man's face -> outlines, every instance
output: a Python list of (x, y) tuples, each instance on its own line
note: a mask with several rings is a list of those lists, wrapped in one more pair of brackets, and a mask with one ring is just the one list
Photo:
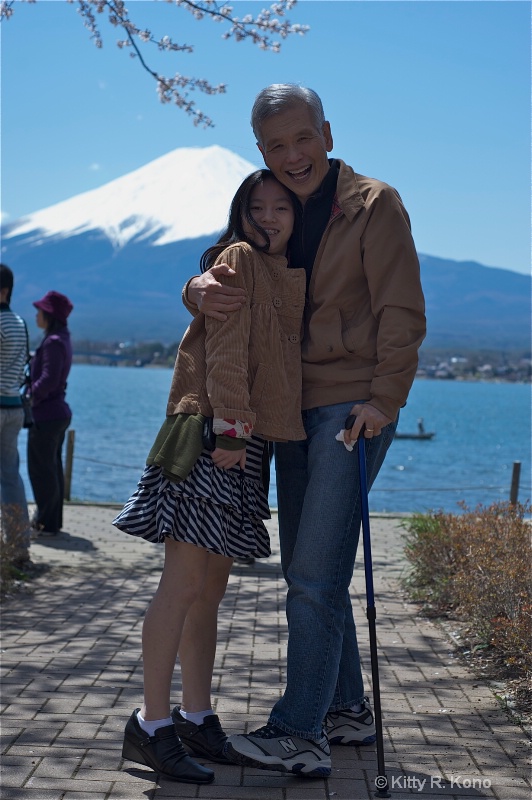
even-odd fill
[(329, 122), (324, 122), (322, 129), (317, 128), (308, 105), (301, 103), (293, 108), (274, 115), (263, 122), (261, 130), (262, 142), (259, 146), (266, 165), (280, 182), (293, 191), (303, 203), (319, 188), (329, 169), (327, 153), (332, 150), (333, 144)]

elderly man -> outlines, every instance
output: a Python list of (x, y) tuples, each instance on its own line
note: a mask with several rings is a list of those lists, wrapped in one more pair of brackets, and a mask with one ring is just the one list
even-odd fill
[[(275, 445), (282, 566), (288, 587), (287, 602), (288, 627), (287, 684), (283, 695), (273, 708), (267, 725), (250, 734), (230, 736), (224, 752), (237, 763), (312, 777), (326, 777), (331, 771), (330, 744), (361, 745), (375, 742), (374, 718), (363, 685), (355, 625), (349, 594), (361, 523), (358, 458), (343, 445), (354, 443), (360, 434), (366, 438), (368, 484), (373, 484), (394, 436), (400, 407), (404, 406), (416, 372), (419, 348), (425, 334), (424, 301), (420, 281), (419, 264), (406, 211), (396, 190), (383, 182), (357, 174), (343, 160), (327, 158), (334, 145), (330, 124), (325, 118), (320, 98), (313, 90), (290, 84), (275, 84), (258, 93), (252, 112), (252, 127), (265, 163), (280, 181), (298, 196), (301, 211), (290, 247), (290, 265), (307, 269), (307, 309), (302, 340), (303, 392), (302, 411), (308, 440)], [(217, 280), (224, 270), (193, 278), (184, 290), (188, 303), (215, 317), (238, 309), (241, 298)], [(344, 442), (335, 439), (350, 414), (357, 416), (354, 426), (343, 434)]]

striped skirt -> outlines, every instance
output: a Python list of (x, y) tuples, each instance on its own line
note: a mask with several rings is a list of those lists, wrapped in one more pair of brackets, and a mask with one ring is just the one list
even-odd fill
[(254, 437), (246, 443), (246, 467), (242, 475), (239, 466), (226, 470), (215, 467), (209, 451), (204, 450), (188, 477), (179, 483), (164, 477), (160, 466), (147, 466), (135, 491), (113, 523), (120, 530), (153, 542), (163, 542), (166, 537), (201, 547), (213, 553), (231, 557), (266, 557), (270, 555), (269, 535), (262, 520), (270, 518), (268, 502), (262, 483), (262, 456), (265, 443), (261, 437)]

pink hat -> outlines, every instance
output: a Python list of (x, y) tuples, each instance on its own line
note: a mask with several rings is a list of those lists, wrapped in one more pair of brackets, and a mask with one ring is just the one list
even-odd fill
[(55, 291), (48, 291), (43, 298), (32, 303), (35, 307), (49, 314), (63, 324), (66, 324), (67, 319), (73, 308), (71, 301), (64, 295)]

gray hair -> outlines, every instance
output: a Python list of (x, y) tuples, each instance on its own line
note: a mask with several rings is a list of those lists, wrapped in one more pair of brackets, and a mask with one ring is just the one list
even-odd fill
[(295, 84), (273, 84), (260, 91), (256, 98), (252, 110), (251, 123), (257, 142), (261, 145), (261, 130), (263, 122), (272, 116), (301, 104), (306, 105), (309, 109), (316, 127), (321, 130), (325, 119), (322, 102), (319, 96), (314, 90)]

